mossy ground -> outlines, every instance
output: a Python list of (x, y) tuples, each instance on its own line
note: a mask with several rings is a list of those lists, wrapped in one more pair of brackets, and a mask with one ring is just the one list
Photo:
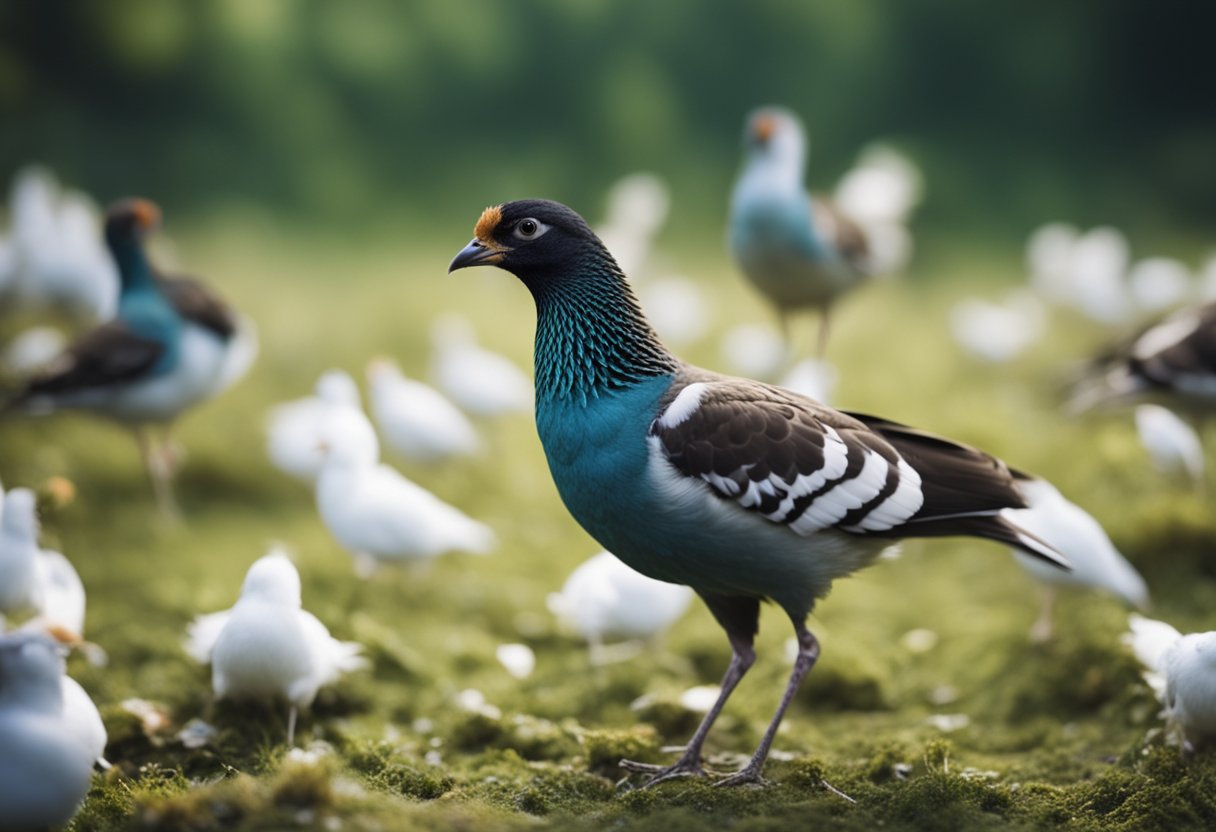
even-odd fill
[[(285, 235), (268, 226), (226, 227), (179, 235), (179, 258), (218, 285), (259, 323), (263, 354), (241, 386), (183, 419), (178, 436), (188, 453), (178, 484), (186, 522), (166, 524), (157, 515), (133, 444), (121, 429), (77, 416), (0, 423), (0, 473), (7, 487), (65, 475), (78, 487), (76, 502), (44, 510), (45, 537), (72, 557), (89, 590), (88, 637), (109, 651), (110, 666), (97, 669), (74, 657), (69, 668), (99, 703), (110, 732), (111, 773), (101, 775), (73, 827), (78, 830), (179, 829), (688, 829), (949, 829), (972, 828), (1178, 829), (1216, 826), (1216, 756), (1183, 759), (1159, 735), (1155, 704), (1119, 641), (1127, 615), (1116, 602), (1093, 595), (1066, 595), (1058, 605), (1058, 637), (1042, 646), (1027, 640), (1038, 602), (1037, 589), (1000, 547), (967, 540), (908, 543), (901, 556), (839, 583), (811, 620), (824, 652), (784, 722), (764, 789), (720, 790), (701, 782), (675, 782), (644, 792), (619, 784), (618, 757), (663, 760), (662, 746), (683, 742), (696, 720), (676, 703), (682, 689), (717, 681), (730, 656), (725, 639), (704, 608), (695, 608), (652, 650), (627, 663), (591, 669), (585, 648), (557, 630), (543, 603), (572, 567), (597, 550), (560, 506), (528, 417), (483, 426), (490, 453), (437, 470), (401, 465), (410, 476), (495, 527), (503, 545), (492, 558), (445, 557), (424, 570), (385, 571), (364, 584), (318, 521), (309, 491), (272, 470), (263, 453), (262, 418), (269, 404), (306, 393), (320, 371), (335, 365), (358, 373), (375, 354), (393, 355), (411, 375), (426, 375), (428, 321), (445, 309), (470, 315), (484, 342), (528, 366), (534, 314), (526, 291), (504, 273), (480, 269), (445, 277), (446, 258), (464, 242), (464, 227), (438, 245), (405, 238), (366, 244)], [(1070, 421), (1058, 414), (1058, 387), (1072, 361), (1101, 341), (1104, 335), (1074, 316), (1056, 312), (1049, 338), (1009, 368), (987, 368), (960, 355), (945, 330), (948, 304), (971, 285), (992, 292), (1019, 279), (1017, 264), (975, 260), (860, 292), (838, 310), (830, 352), (842, 375), (835, 401), (974, 442), (1050, 479), (1097, 517), (1151, 584), (1157, 614), (1185, 630), (1210, 629), (1216, 601), (1216, 526), (1207, 497), (1151, 471), (1126, 414)], [(191, 663), (180, 643), (192, 616), (231, 605), (245, 569), (274, 539), (290, 545), (302, 570), (304, 602), (340, 637), (362, 641), (374, 667), (324, 691), (300, 724), (298, 753), (284, 747), (285, 708), (212, 702), (207, 670)], [(763, 614), (758, 661), (710, 737), (709, 749), (726, 766), (754, 748), (786, 681), (788, 623), (772, 608)], [(717, 313), (716, 335), (681, 351), (692, 361), (721, 368), (717, 337), (729, 322), (768, 320), (768, 313), (733, 274), (714, 242), (679, 265), (704, 280)], [(496, 646), (525, 641), (538, 655), (535, 674), (518, 682), (495, 662)], [(118, 704), (133, 696), (161, 704), (171, 723), (152, 735)], [(174, 735), (196, 716), (219, 728), (209, 745), (187, 750)], [(463, 688), (479, 689), (503, 716), (465, 713), (453, 700)], [(901, 637), (919, 627), (938, 634), (935, 647), (913, 653)], [(946, 735), (927, 721), (934, 714), (966, 715), (970, 722)], [(645, 693), (653, 704), (636, 712), (629, 706)]]

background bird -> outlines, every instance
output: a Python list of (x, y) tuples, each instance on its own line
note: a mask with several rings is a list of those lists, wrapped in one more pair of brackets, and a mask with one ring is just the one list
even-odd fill
[(804, 183), (807, 148), (806, 134), (799, 117), (785, 108), (768, 106), (754, 111), (747, 117), (744, 134), (745, 155), (743, 168), (731, 195), (728, 235), (729, 248), (740, 269), (773, 306), (789, 340), (791, 314), (808, 309), (818, 311), (821, 317), (817, 353), (822, 356), (827, 344), (829, 312), (834, 301), (870, 276), (895, 267), (907, 254), (906, 234), (899, 233), (905, 216), (919, 197), (919, 185), (912, 177), (915, 171), (907, 162), (896, 162), (892, 151), (881, 152), (851, 179), (846, 177), (839, 194), (847, 203), (872, 219), (876, 231), (868, 232), (862, 216), (851, 216), (832, 200), (807, 194)]
[[(604, 643), (620, 639), (634, 640), (654, 638), (683, 615), (692, 599), (693, 592), (686, 586), (654, 580), (629, 567), (609, 552), (600, 552), (576, 567), (567, 578), (560, 591), (547, 596), (547, 606), (563, 625), (574, 631), (589, 644), (592, 664), (603, 664), (610, 659)], [(629, 655), (627, 651), (619, 651), (612, 656)]]
[(369, 364), (367, 371), (370, 407), (381, 437), (391, 449), (409, 459), (424, 463), (435, 463), (452, 457), (473, 455), (480, 449), (481, 443), (475, 428), (466, 416), (441, 393), (423, 382), (404, 376), (397, 365), (388, 359), (377, 359)]
[(704, 775), (700, 754), (707, 733), (736, 685), (753, 663), (760, 601), (771, 599), (788, 614), (799, 642), (794, 669), (773, 719), (748, 765), (722, 783), (756, 783), (786, 708), (819, 654), (819, 643), (805, 625), (806, 617), (834, 580), (872, 562), (894, 537), (972, 535), (1011, 544), (1055, 564), (1066, 563), (1054, 548), (1019, 526), (1009, 512), (1034, 507), (1007, 465), (983, 452), (886, 420), (838, 411), (786, 390), (750, 380), (719, 375), (681, 362), (663, 346), (646, 320), (618, 264), (580, 216), (561, 204), (543, 200), (524, 200), (487, 208), (476, 224), (472, 241), (454, 257), (449, 270), (490, 264), (514, 273), (532, 293), (537, 309), (535, 364), (537, 429), (559, 494), (576, 520), (608, 550), (650, 578), (691, 585), (726, 631), (734, 653), (718, 698), (675, 765), (658, 767), (627, 763), (628, 769), (652, 773), (651, 784), (676, 776)]
[(81, 724), (65, 712), (64, 663), (59, 646), (46, 635), (34, 633), (17, 633), (0, 636), (0, 828), (7, 830), (32, 830), (63, 826), (74, 816), (89, 789), (95, 754), (89, 738), (79, 733)]
[(42, 628), (56, 627), (68, 631), (78, 639), (83, 636), (86, 598), (83, 585), (75, 569), (62, 553), (40, 548), (35, 494), (27, 488), (13, 488), (3, 499), (3, 511), (0, 517), (0, 617), (21, 613), (31, 613), (36, 619), (33, 625)]
[(310, 485), (315, 481), (325, 460), (321, 443), (330, 421), (338, 421), (345, 442), (364, 442), (375, 447), (377, 439), (362, 412), (359, 390), (352, 377), (344, 371), (335, 369), (324, 372), (315, 383), (313, 395), (275, 405), (269, 412), (266, 419), (267, 451), (272, 465), (279, 470)]
[[(256, 352), (256, 338), (226, 305), (195, 280), (161, 277), (145, 252), (145, 236), (160, 225), (160, 210), (148, 200), (134, 199), (114, 203), (106, 213), (105, 240), (118, 266), (122, 286), (116, 318), (84, 334), (26, 382), (3, 407), (37, 414), (75, 408), (104, 415), (134, 428), (162, 511), (173, 516), (177, 511), (170, 483), (177, 459), (168, 435), (172, 422), (188, 408), (222, 391), (246, 370)], [(154, 427), (160, 427), (161, 438), (154, 437)]]
[(1132, 614), (1129, 619), (1129, 631), (1124, 638), (1144, 667), (1144, 678), (1164, 706), (1163, 713), (1172, 729), (1180, 731), (1184, 750), (1193, 751), (1216, 742), (1216, 631), (1183, 635), (1169, 624)]
[(527, 412), (532, 409), (532, 387), (526, 375), (508, 358), (478, 345), (475, 333), (469, 321), (457, 315), (448, 314), (437, 319), (432, 326), (431, 337), (433, 351), (430, 369), (431, 378), (442, 391), (463, 410), (477, 417), (496, 418), (510, 413)]
[(370, 423), (361, 412), (344, 417), (362, 420), (367, 426), (354, 431), (333, 420), (327, 421), (319, 444), (324, 458), (315, 487), (316, 502), (321, 519), (339, 544), (354, 556), (357, 573), (367, 578), (381, 563), (425, 560), (453, 550), (486, 555), (497, 543), (492, 530), (378, 460), (378, 449)]
[(337, 680), (342, 674), (367, 667), (358, 643), (335, 640), (322, 622), (302, 608), (300, 576), (284, 551), (276, 549), (251, 564), (242, 586), (240, 598), (231, 609), (198, 617), (189, 629), (186, 646), (188, 652), (200, 662), (212, 664), (212, 685), (217, 698), (279, 698), (288, 701), (287, 745), (293, 745), (298, 709), (310, 707), (319, 689)]

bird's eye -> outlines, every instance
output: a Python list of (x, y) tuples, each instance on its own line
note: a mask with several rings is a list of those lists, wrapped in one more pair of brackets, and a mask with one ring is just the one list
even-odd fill
[(514, 232), (515, 236), (525, 240), (532, 240), (540, 236), (548, 230), (548, 226), (532, 218), (525, 218), (516, 225)]

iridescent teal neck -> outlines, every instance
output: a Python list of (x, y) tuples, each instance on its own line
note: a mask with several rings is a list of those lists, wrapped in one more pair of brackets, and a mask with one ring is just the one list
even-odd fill
[(537, 326), (535, 344), (535, 381), (538, 401), (572, 401), (582, 403), (612, 391), (627, 388), (645, 380), (675, 374), (680, 364), (663, 345), (644, 316), (627, 282), (615, 264), (606, 254), (587, 258), (565, 274), (540, 280), (524, 280), (531, 290), (537, 305)]
[(119, 271), (122, 293), (156, 288), (154, 273), (143, 246), (138, 239), (130, 238), (108, 239), (109, 248)]

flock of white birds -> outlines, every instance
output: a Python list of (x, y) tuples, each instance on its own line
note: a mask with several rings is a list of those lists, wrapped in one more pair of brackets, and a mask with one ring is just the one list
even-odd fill
[[(336, 542), (350, 553), (361, 577), (384, 565), (423, 561), (451, 552), (487, 555), (498, 545), (494, 531), (381, 461), (381, 443), (400, 457), (428, 467), (485, 452), (478, 422), (532, 409), (532, 381), (510, 361), (479, 346), (466, 320), (444, 317), (434, 323), (431, 384), (407, 377), (391, 359), (377, 357), (366, 366), (369, 418), (356, 380), (337, 368), (321, 375), (311, 395), (275, 406), (266, 417), (267, 454), (275, 468), (313, 488), (318, 514)], [(94, 662), (105, 662), (104, 652), (84, 641), (86, 590), (65, 555), (41, 549), (34, 493), (25, 487), (0, 492), (0, 603), (0, 646), (0, 829), (58, 825), (69, 820), (88, 788), (94, 762), (104, 763), (105, 729), (88, 694), (65, 673), (64, 647), (83, 647)], [(971, 298), (954, 308), (950, 325), (960, 344), (983, 361), (1006, 362), (1028, 347), (1047, 325), (1046, 303), (1067, 304), (1104, 323), (1126, 325), (1134, 315), (1216, 295), (1216, 259), (1197, 277), (1176, 262), (1156, 259), (1129, 266), (1127, 242), (1111, 228), (1085, 232), (1054, 224), (1037, 231), (1029, 244), (1030, 289), (1014, 291), (1001, 305)], [(252, 564), (232, 609), (199, 615), (186, 633), (186, 649), (199, 662), (210, 663), (215, 697), (265, 697), (289, 704), (287, 742), (293, 743), (297, 713), (339, 675), (368, 666), (358, 644), (335, 640), (322, 622), (302, 608), (300, 576), (287, 554), (276, 548)], [(10, 234), (0, 238), (0, 302), (28, 314), (53, 308), (83, 323), (106, 320), (116, 309), (117, 279), (90, 199), (68, 190), (47, 201), (48, 173), (34, 169), (18, 176), (12, 192)], [(551, 613), (590, 645), (592, 662), (620, 661), (675, 622), (690, 605), (691, 589), (650, 580), (604, 551), (580, 565), (548, 600)], [(676, 343), (695, 341), (711, 331), (715, 311), (710, 295), (688, 278), (662, 275), (652, 248), (671, 201), (663, 182), (640, 173), (622, 180), (610, 194), (608, 216), (598, 231), (636, 283), (641, 300), (663, 336)], [(1185, 743), (1216, 738), (1216, 632), (1183, 637), (1167, 625), (1133, 615), (1127, 638)], [(1055, 508), (1041, 514), (1053, 528), (1027, 528), (1056, 543), (1075, 568), (1067, 574), (1018, 555), (1019, 562), (1049, 588), (1034, 637), (1051, 636), (1051, 586), (1073, 584), (1104, 590), (1140, 609), (1149, 601), (1144, 582), (1093, 518), (1053, 489), (1041, 499)], [(837, 376), (834, 366), (818, 358), (790, 364), (786, 345), (772, 328), (746, 323), (727, 332), (721, 344), (725, 363), (743, 374), (772, 378), (822, 401), (830, 399)], [(1155, 458), (1201, 480), (1204, 460), (1196, 437), (1171, 411), (1144, 405), (1135, 418)], [(842, 181), (836, 195), (883, 225), (874, 193), (887, 181), (920, 181), (881, 173), (907, 162), (879, 147)], [(38, 326), (13, 338), (1, 356), (9, 373), (23, 375), (58, 352), (66, 342), (58, 330)], [(512, 676), (528, 676), (536, 660), (527, 645), (504, 644), (498, 658)], [(881, 250), (894, 261), (907, 260), (911, 245), (905, 229), (893, 222), (879, 234)]]

